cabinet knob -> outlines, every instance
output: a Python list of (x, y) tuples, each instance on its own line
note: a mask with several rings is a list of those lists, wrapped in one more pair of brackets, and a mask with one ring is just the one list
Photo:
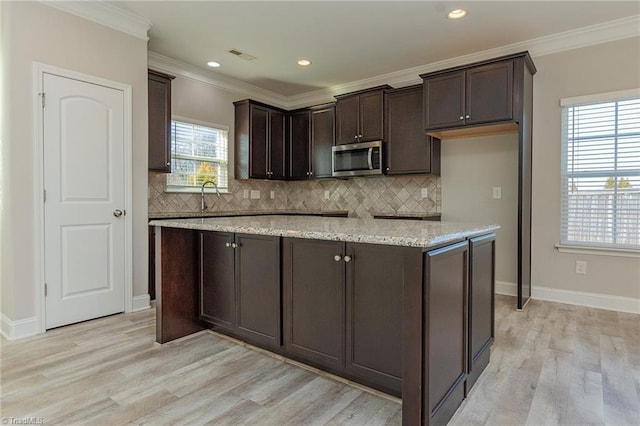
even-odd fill
[(231, 247), (235, 249), (237, 246), (238, 245), (234, 242), (235, 243), (231, 243)]
[(464, 116), (460, 116), (459, 118), (460, 120), (464, 120)]
[(348, 255), (344, 256), (344, 262), (348, 263), (349, 262), (352, 260), (352, 257)]
[(170, 166), (170, 162), (168, 162), (167, 161), (166, 166)]
[(470, 117), (470, 115), (466, 115), (466, 119), (469, 119)]
[(354, 139), (358, 139), (358, 135), (356, 135), (355, 134)]
[(388, 167), (387, 166), (386, 171), (390, 171), (390, 168)]
[(313, 172), (309, 172), (309, 175), (312, 176), (313, 174)]
[(339, 255), (335, 255), (334, 258), (335, 261), (337, 262), (341, 260), (343, 258)]
[(227, 242), (226, 244), (225, 242), (225, 246), (228, 248), (231, 247), (231, 243)]

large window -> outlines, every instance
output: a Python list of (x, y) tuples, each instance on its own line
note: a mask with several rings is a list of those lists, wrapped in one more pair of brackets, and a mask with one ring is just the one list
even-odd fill
[(172, 173), (167, 176), (167, 190), (188, 192), (199, 191), (202, 184), (207, 181), (214, 181), (220, 190), (226, 190), (228, 186), (228, 155), (227, 140), (228, 130), (219, 126), (203, 125), (174, 120), (171, 124), (171, 147)]
[(633, 91), (562, 100), (563, 112), (562, 167), (562, 202), (561, 245), (600, 248), (623, 249), (640, 249), (640, 97), (637, 90)]

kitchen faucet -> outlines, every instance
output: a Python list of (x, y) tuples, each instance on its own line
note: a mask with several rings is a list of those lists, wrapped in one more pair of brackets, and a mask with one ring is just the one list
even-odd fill
[(214, 181), (210, 180), (206, 180), (201, 186), (201, 213), (204, 213), (207, 208), (204, 197), (204, 191), (205, 187), (207, 184), (211, 184), (214, 186), (216, 193), (220, 198), (221, 194), (218, 189), (217, 185)]

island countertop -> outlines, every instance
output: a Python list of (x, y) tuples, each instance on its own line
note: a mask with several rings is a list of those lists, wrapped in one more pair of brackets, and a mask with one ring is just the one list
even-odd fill
[(298, 238), (354, 242), (400, 246), (429, 248), (479, 235), (487, 234), (499, 229), (500, 225), (485, 225), (451, 222), (439, 222), (381, 219), (370, 219), (271, 215), (269, 216), (254, 216), (184, 219), (154, 220), (148, 224), (153, 226), (223, 232), (254, 234)]

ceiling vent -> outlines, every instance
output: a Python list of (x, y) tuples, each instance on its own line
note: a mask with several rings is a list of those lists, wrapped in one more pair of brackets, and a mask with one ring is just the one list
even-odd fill
[(228, 52), (232, 54), (245, 60), (250, 61), (256, 59), (256, 57), (246, 53), (240, 51), (236, 49), (232, 49), (228, 51)]

